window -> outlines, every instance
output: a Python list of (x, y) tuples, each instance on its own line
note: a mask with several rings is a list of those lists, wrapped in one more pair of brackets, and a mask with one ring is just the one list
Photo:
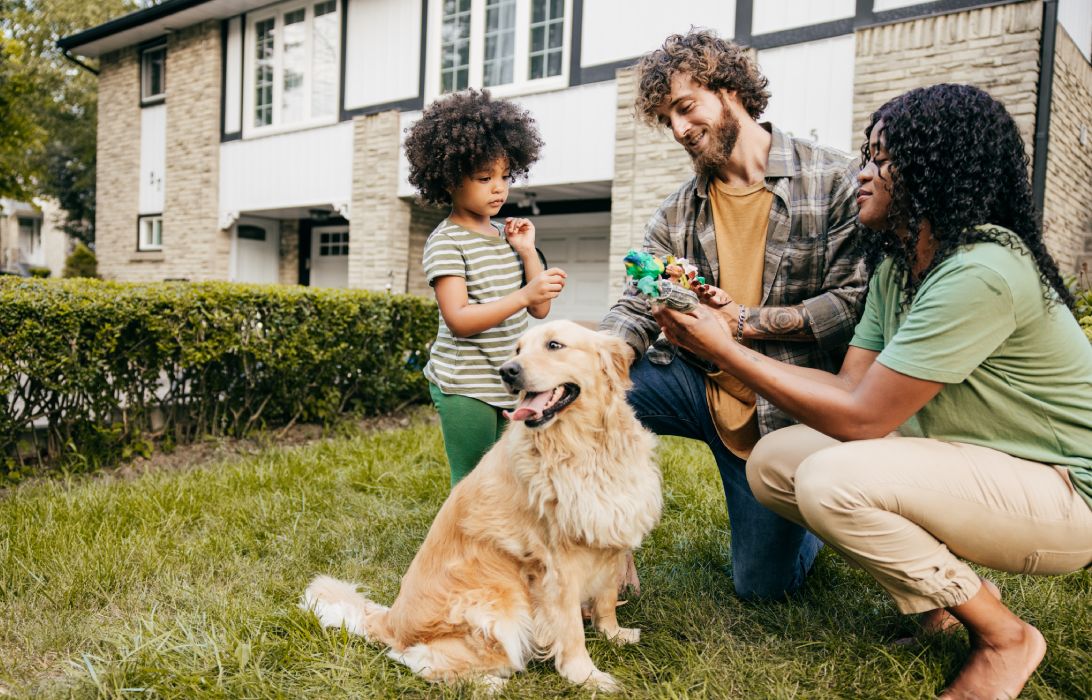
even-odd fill
[(347, 256), (349, 253), (349, 232), (347, 231), (329, 232), (324, 232), (320, 233), (319, 247), (319, 254), (321, 257), (332, 256)]
[(157, 251), (162, 249), (162, 215), (153, 215), (139, 217), (139, 227), (138, 250), (143, 251)]
[(166, 93), (166, 45), (160, 45), (143, 50), (141, 54), (141, 103), (164, 100)]
[(280, 127), (300, 126), (337, 120), (340, 27), (337, 0), (324, 0), (317, 2), (283, 4), (259, 13), (254, 13), (248, 17), (245, 77), (245, 125), (248, 132), (274, 130)]
[(564, 87), (567, 81), (568, 39), (572, 0), (433, 0), (432, 9), (440, 29), (433, 38), (432, 55), (431, 93), (435, 95), (476, 87), (484, 87), (501, 96)]
[(41, 219), (25, 217), (18, 217), (19, 239), (19, 246), (23, 254), (29, 259), (36, 258), (41, 249)]

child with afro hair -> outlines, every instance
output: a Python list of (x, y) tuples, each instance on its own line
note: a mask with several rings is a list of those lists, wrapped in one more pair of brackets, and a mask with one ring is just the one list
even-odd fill
[(513, 178), (524, 176), (539, 156), (542, 143), (532, 117), (514, 103), (492, 99), (487, 91), (469, 90), (433, 102), (410, 129), (404, 146), (410, 167), (410, 181), (426, 204), (451, 208), (449, 214), (431, 233), (424, 248), (423, 267), (439, 305), (439, 329), (424, 373), (430, 384), (430, 393), (439, 414), (453, 485), (467, 475), (499, 437), (505, 424), (504, 409), (514, 409), (516, 402), (500, 378), (499, 367), (514, 354), (516, 342), (527, 326), (527, 315), (543, 319), (565, 284), (565, 272), (557, 268), (544, 269), (544, 261), (535, 247), (535, 228), (527, 218), (506, 218), (502, 227), (491, 220), (506, 201)]

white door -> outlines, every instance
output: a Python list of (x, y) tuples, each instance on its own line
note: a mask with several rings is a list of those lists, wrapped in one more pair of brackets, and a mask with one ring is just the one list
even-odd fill
[(312, 242), (310, 276), (310, 287), (331, 287), (344, 288), (348, 286), (349, 229), (347, 225), (316, 227), (312, 229)]
[(609, 298), (609, 278), (612, 268), (609, 258), (609, 238), (610, 212), (558, 215), (535, 217), (536, 245), (543, 253), (550, 267), (561, 267), (567, 274), (565, 289), (553, 303), (547, 320), (567, 319), (595, 326), (607, 312), (611, 302)]
[(240, 219), (235, 228), (234, 245), (235, 268), (234, 281), (256, 283), (277, 283), (279, 279), (279, 222), (273, 220), (253, 219)]

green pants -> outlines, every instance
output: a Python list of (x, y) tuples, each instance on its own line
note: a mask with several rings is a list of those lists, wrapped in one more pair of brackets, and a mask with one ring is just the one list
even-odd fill
[(477, 399), (455, 394), (445, 394), (434, 384), (430, 383), (430, 395), (439, 414), (445, 449), (449, 461), (452, 487), (469, 474), (485, 454), (501, 436), (506, 420), (499, 409)]

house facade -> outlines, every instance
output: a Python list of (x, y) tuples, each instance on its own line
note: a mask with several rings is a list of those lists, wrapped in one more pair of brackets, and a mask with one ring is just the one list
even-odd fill
[(33, 271), (48, 269), (52, 277), (60, 277), (63, 271), (66, 257), (71, 250), (72, 242), (62, 229), (55, 224), (64, 214), (54, 202), (45, 200), (29, 203), (0, 197), (0, 274), (28, 275)]
[(569, 272), (568, 287), (555, 305), (556, 316), (596, 321), (621, 290), (621, 255), (640, 242), (650, 213), (691, 174), (688, 156), (667, 134), (635, 121), (633, 63), (670, 33), (704, 25), (753, 48), (773, 95), (764, 118), (793, 133), (855, 153), (869, 112), (908, 88), (942, 82), (976, 83), (1006, 103), (1023, 131), (1044, 216), (1048, 245), (1067, 274), (1092, 257), (1092, 6), (1087, 0), (934, 0), (319, 0), (169, 0), (61, 40), (58, 45), (71, 55), (99, 60), (97, 251), (101, 275), (118, 280), (214, 279), (428, 293), (420, 261), (425, 239), (443, 214), (415, 203), (400, 142), (425, 105), (449, 91), (479, 86), (523, 104), (536, 118), (547, 146), (526, 181), (517, 183), (502, 214), (532, 215), (546, 259)]

